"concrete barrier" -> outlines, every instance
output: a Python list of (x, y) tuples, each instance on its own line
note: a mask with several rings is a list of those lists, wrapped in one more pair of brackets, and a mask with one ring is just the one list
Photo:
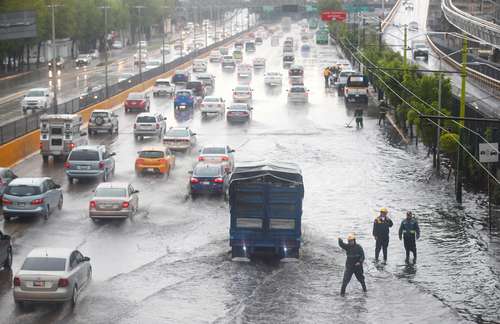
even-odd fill
[[(39, 151), (40, 139), (40, 130), (35, 130), (0, 146), (0, 167), (11, 167), (28, 157)], [(175, 67), (168, 71), (143, 82), (116, 95), (96, 104), (86, 108), (77, 113), (82, 116), (85, 123), (88, 123), (91, 113), (97, 109), (110, 109), (123, 103), (130, 92), (141, 92), (152, 87), (157, 79), (171, 77), (176, 69), (184, 69), (192, 64), (192, 59)], [(225, 46), (246, 33), (240, 33), (240, 35), (232, 37), (219, 46)], [(210, 52), (204, 52), (195, 58), (204, 58), (208, 56)]]

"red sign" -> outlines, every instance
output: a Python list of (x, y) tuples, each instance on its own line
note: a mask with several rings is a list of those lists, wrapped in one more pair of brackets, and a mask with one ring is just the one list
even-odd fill
[(326, 10), (321, 12), (320, 16), (322, 21), (333, 21), (331, 20), (340, 21), (345, 21), (347, 16), (347, 13), (344, 11), (334, 11)]

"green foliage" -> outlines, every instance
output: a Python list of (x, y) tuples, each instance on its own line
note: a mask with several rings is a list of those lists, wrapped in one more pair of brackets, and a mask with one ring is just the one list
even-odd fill
[(320, 12), (324, 10), (338, 10), (342, 9), (342, 2), (339, 0), (318, 0), (317, 5), (317, 7)]
[(458, 145), (459, 135), (455, 133), (447, 133), (440, 136), (440, 149), (445, 153), (451, 156), (452, 156), (457, 153)]

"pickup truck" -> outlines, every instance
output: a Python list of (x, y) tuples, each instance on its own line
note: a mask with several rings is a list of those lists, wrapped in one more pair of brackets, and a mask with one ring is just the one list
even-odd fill
[(344, 88), (344, 99), (346, 103), (353, 102), (362, 102), (366, 104), (368, 103), (368, 87), (369, 85), (368, 78), (362, 74), (353, 74), (348, 76), (346, 84)]
[(51, 106), (53, 99), (53, 92), (47, 88), (35, 88), (29, 90), (21, 101), (21, 105), (23, 113), (26, 114), (28, 110), (35, 111), (45, 111)]
[(169, 97), (173, 96), (175, 92), (175, 85), (174, 85), (167, 79), (157, 79), (153, 87), (153, 96), (158, 96), (165, 95)]
[(242, 257), (248, 258), (259, 253), (271, 253), (280, 258), (298, 258), (301, 241), (301, 229), (302, 203), (304, 195), (303, 179), (300, 168), (296, 164), (284, 162), (273, 163), (255, 162), (253, 163), (243, 163), (236, 166), (229, 180), (228, 195), (230, 210), (230, 243), (233, 258)]

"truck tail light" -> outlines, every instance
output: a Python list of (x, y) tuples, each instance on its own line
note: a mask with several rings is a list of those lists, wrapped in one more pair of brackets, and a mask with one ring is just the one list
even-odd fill
[(76, 146), (76, 144), (74, 143), (69, 143), (69, 147), (70, 149), (74, 149)]
[(137, 159), (136, 162), (136, 164), (143, 164), (144, 163), (144, 159)]
[(64, 168), (67, 169), (71, 168), (71, 164), (69, 162), (65, 162), (64, 164)]
[(31, 201), (31, 205), (40, 205), (44, 203), (44, 199), (42, 198), (38, 198), (40, 199), (36, 199)]
[(104, 169), (105, 165), (104, 161), (100, 161), (99, 164), (99, 169)]
[(198, 159), (198, 161), (203, 161), (206, 159), (202, 156), (199, 156)]
[(158, 128), (159, 130), (160, 126), (157, 122), (156, 127), (157, 130)]
[(229, 161), (229, 157), (227, 156), (222, 156), (221, 159), (223, 161)]
[(199, 183), (199, 179), (192, 177), (190, 180), (191, 184), (198, 184)]
[(21, 282), (19, 277), (14, 277), (13, 282), (14, 286), (18, 287), (21, 286)]
[(65, 278), (60, 278), (58, 282), (58, 287), (67, 287), (69, 284), (69, 280)]
[(222, 178), (216, 178), (212, 181), (215, 183), (219, 183), (218, 184), (224, 183), (224, 179)]
[(94, 201), (90, 201), (89, 204), (89, 208), (94, 209), (96, 208), (96, 202)]
[(163, 159), (159, 159), (159, 163), (165, 164), (167, 161), (166, 159), (162, 158)]
[(3, 205), (12, 205), (12, 201), (5, 198), (2, 198), (2, 201)]

